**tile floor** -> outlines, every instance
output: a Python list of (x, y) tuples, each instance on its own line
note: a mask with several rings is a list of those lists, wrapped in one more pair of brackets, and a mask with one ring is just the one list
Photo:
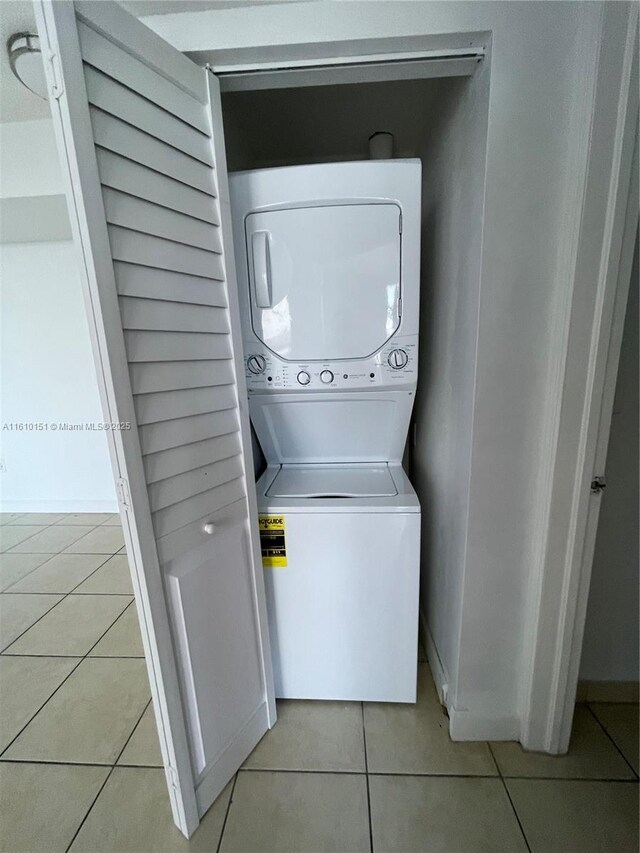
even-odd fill
[(357, 703), (280, 702), (278, 725), (267, 734), (207, 814), (195, 836), (187, 843), (172, 826), (119, 518), (104, 514), (11, 514), (0, 517), (0, 769), (0, 850), (6, 853), (115, 853), (288, 851), (302, 853), (373, 851), (380, 853), (527, 851), (534, 853), (638, 850), (638, 705), (580, 704), (576, 713), (571, 751), (560, 758), (525, 753), (517, 744), (451, 743), (426, 663), (420, 662), (419, 700), (416, 706), (364, 705)]

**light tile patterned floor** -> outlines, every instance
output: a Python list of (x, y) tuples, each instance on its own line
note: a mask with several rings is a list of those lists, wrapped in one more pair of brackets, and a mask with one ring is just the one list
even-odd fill
[(328, 702), (279, 702), (279, 724), (268, 733), (215, 803), (190, 842), (183, 839), (172, 825), (122, 534), (117, 516), (102, 514), (11, 513), (0, 516), (0, 805), (0, 851), (7, 853), (81, 853), (154, 853), (187, 851), (320, 853), (448, 851), (452, 853), (495, 851), (546, 853), (553, 851), (638, 851), (638, 705), (578, 705), (570, 753), (562, 758), (526, 753), (516, 744), (453, 743), (422, 655), (418, 705), (402, 706)]

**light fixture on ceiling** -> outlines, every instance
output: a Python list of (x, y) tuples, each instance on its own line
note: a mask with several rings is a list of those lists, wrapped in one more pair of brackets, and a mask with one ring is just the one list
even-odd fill
[(7, 40), (7, 48), (11, 69), (18, 80), (33, 93), (43, 99), (47, 100), (47, 88), (40, 46), (39, 38), (37, 34), (23, 32), (14, 34)]

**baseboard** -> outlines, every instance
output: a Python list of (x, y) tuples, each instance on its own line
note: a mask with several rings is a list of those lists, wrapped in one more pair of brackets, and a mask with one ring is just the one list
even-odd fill
[(576, 702), (629, 703), (637, 704), (640, 699), (640, 683), (636, 681), (608, 681), (580, 680), (578, 684)]
[(119, 511), (117, 500), (73, 500), (67, 501), (45, 500), (9, 500), (0, 502), (0, 512), (9, 513), (88, 513), (96, 512), (105, 513), (115, 513)]
[(449, 734), (453, 741), (478, 741), (482, 740), (499, 741), (507, 741), (518, 740), (520, 735), (520, 720), (514, 717), (498, 718), (456, 709), (450, 701), (452, 687), (445, 667), (439, 655), (423, 611), (420, 609), (419, 621), (420, 635), (440, 701), (447, 709), (449, 717)]
[(518, 741), (520, 737), (520, 720), (515, 717), (491, 717), (471, 712), (467, 710), (457, 710), (449, 706), (449, 713), (450, 725), (449, 729), (451, 739), (455, 741)]
[(449, 691), (449, 680), (444, 666), (439, 655), (422, 609), (419, 610), (419, 626), (420, 640), (425, 651), (427, 659), (440, 701), (443, 706), (447, 707)]

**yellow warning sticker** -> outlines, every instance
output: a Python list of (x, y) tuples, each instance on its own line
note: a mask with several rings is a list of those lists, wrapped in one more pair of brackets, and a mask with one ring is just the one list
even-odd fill
[(287, 557), (285, 535), (285, 521), (282, 515), (259, 515), (259, 525), (262, 559), (263, 568), (276, 568), (287, 567)]

